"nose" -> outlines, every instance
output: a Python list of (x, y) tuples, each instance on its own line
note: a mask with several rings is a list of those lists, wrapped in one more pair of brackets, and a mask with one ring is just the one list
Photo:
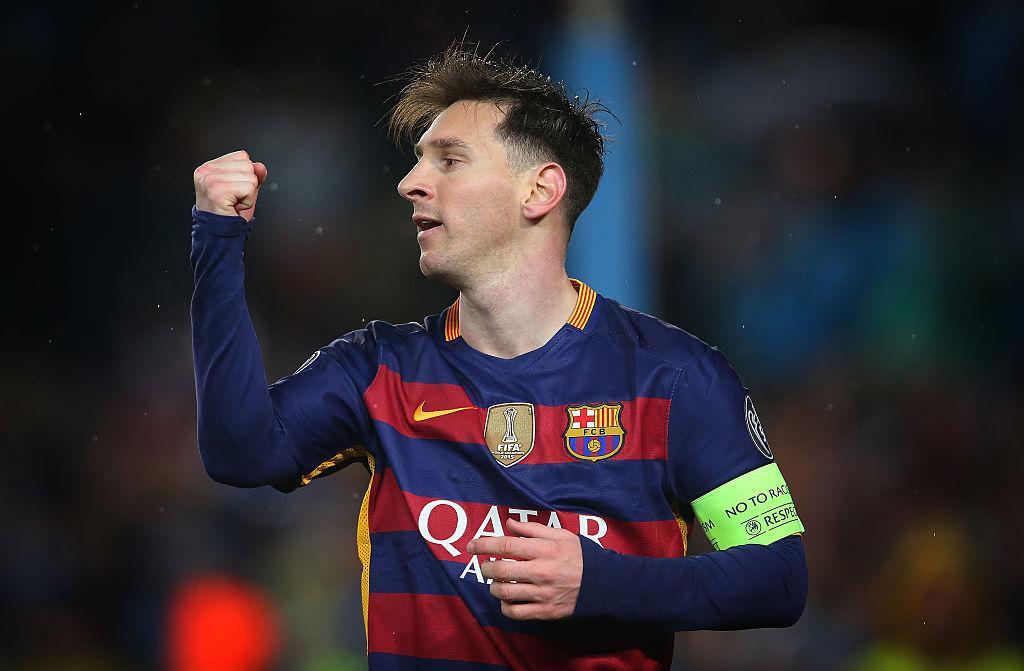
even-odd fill
[(433, 191), (425, 179), (425, 171), (421, 169), (421, 162), (417, 162), (397, 185), (397, 189), (401, 196), (411, 202), (415, 202), (422, 199), (428, 199), (434, 195)]

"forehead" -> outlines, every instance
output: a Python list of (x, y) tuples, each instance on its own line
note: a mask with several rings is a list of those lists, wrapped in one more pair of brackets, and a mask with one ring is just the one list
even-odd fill
[(494, 128), (504, 119), (504, 114), (494, 103), (473, 101), (459, 101), (452, 104), (436, 117), (417, 144), (418, 152), (440, 141), (450, 145), (449, 140), (457, 140), (474, 149), (487, 153), (503, 147), (494, 134)]

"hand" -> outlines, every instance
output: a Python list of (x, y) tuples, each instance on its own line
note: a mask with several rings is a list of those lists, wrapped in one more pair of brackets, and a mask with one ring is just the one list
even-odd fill
[(242, 216), (247, 222), (253, 218), (259, 189), (266, 179), (268, 171), (264, 163), (252, 162), (247, 151), (239, 150), (204, 163), (195, 170), (194, 177), (197, 209), (228, 216)]
[[(583, 558), (580, 538), (568, 530), (551, 528), (535, 522), (521, 522), (509, 519), (506, 526), (509, 531), (522, 537), (484, 537), (473, 540), (467, 546), (468, 552), (478, 555), (482, 576), (493, 579), (490, 588), (491, 594), (500, 600), (502, 613), (513, 620), (553, 620), (567, 618), (574, 612), (583, 574)], [(489, 561), (489, 557), (515, 557), (516, 561)]]

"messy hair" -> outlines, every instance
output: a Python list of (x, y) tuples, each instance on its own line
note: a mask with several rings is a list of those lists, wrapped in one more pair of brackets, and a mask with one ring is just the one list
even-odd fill
[(411, 68), (404, 77), (406, 83), (391, 114), (389, 130), (392, 139), (399, 144), (404, 140), (414, 144), (437, 116), (453, 103), (464, 100), (494, 103), (505, 115), (495, 129), (496, 138), (505, 145), (511, 169), (518, 172), (544, 161), (557, 162), (566, 173), (567, 189), (562, 205), (570, 233), (578, 217), (593, 198), (604, 169), (604, 137), (595, 115), (610, 112), (602, 103), (577, 96), (570, 99), (564, 85), (524, 65), (478, 53), (478, 47), (471, 49), (461, 42), (456, 42), (440, 54)]

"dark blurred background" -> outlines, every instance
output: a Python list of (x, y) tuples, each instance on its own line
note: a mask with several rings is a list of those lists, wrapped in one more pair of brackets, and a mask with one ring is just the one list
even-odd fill
[(679, 325), (723, 349), (750, 389), (806, 525), (811, 587), (805, 617), (791, 630), (678, 634), (674, 669), (1024, 669), (1020, 512), (1024, 420), (1019, 348), (1023, 338), (1021, 221), (1024, 7), (1019, 3), (784, 3), (522, 2), (517, 4), (125, 1), (113, 3), (45, 3), (5, 9), (0, 23), (9, 269), (4, 282), (3, 365), (0, 586), (0, 669), (185, 669), (341, 671), (365, 667), (354, 529), (367, 475), (357, 466), (291, 495), (218, 486), (205, 476), (197, 452), (189, 324), (191, 175), (199, 163), (243, 147), (270, 168), (246, 254), (248, 299), (272, 381), (291, 372), (316, 348), (373, 318), (408, 322), (442, 310), (455, 296), (420, 277), (410, 209), (393, 190), (412, 158), (386, 141), (382, 120), (398, 87), (392, 77), (463, 36), (514, 54), (611, 106), (608, 180), (574, 234), (570, 270), (602, 292)]

